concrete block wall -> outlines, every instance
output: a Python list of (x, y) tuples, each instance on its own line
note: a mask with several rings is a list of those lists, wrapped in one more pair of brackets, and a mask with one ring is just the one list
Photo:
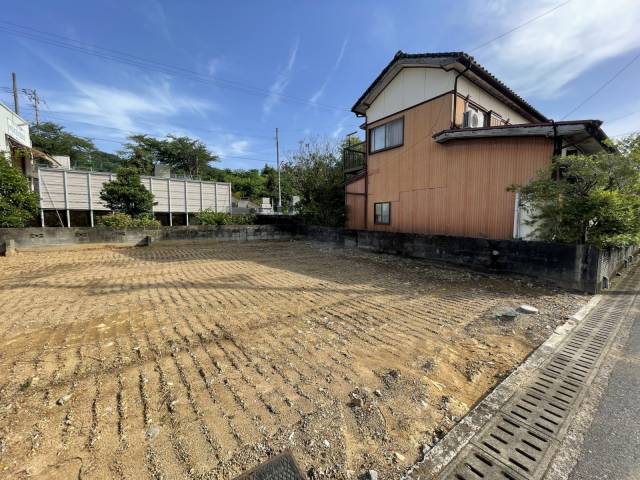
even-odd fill
[(614, 249), (603, 251), (595, 247), (520, 240), (494, 240), (477, 238), (349, 230), (320, 227), (303, 227), (306, 237), (316, 241), (327, 242), (354, 247), (368, 251), (439, 261), (485, 271), (511, 273), (533, 277), (569, 289), (595, 293), (602, 289), (602, 278), (604, 274), (613, 275), (623, 266), (630, 253), (637, 251), (637, 247), (629, 247), (625, 249)]
[(283, 240), (297, 238), (298, 228), (292, 225), (225, 225), (223, 226), (193, 226), (163, 227), (159, 229), (127, 229), (121, 230), (99, 227), (95, 228), (85, 227), (61, 228), (0, 228), (0, 244), (11, 240), (17, 250), (43, 247), (88, 244), (112, 244), (145, 245), (148, 237), (153, 241), (164, 240), (252, 241), (257, 240)]

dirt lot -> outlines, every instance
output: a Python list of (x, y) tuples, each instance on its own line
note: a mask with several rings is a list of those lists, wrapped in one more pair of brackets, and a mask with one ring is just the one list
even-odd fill
[[(152, 247), (23, 253), (0, 262), (0, 478), (230, 478), (288, 447), (311, 478), (355, 478), (368, 469), (376, 469), (382, 478), (395, 478), (477, 401), (588, 298), (546, 289), (509, 278), (486, 276), (410, 260), (314, 246), (301, 242), (272, 242), (266, 243), (157, 245)], [(514, 320), (495, 320), (496, 310), (526, 303), (541, 308), (541, 315), (521, 315)]]

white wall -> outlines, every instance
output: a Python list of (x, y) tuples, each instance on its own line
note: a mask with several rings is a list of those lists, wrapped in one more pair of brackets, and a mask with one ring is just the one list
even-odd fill
[[(367, 123), (371, 123), (380, 119), (416, 105), (446, 92), (453, 91), (456, 71), (447, 72), (441, 69), (431, 68), (412, 67), (402, 69), (376, 98), (366, 112)], [(509, 118), (512, 124), (529, 123), (526, 119), (515, 111), (474, 84), (462, 75), (458, 80), (457, 91), (463, 96), (470, 95), (470, 99), (488, 110), (492, 110), (498, 113), (505, 119)]]
[(415, 68), (403, 68), (396, 76), (376, 98), (366, 112), (367, 123), (371, 123), (392, 114), (418, 104), (453, 89), (454, 84), (455, 72), (449, 72), (436, 68)]
[(27, 122), (16, 114), (7, 106), (0, 102), (0, 152), (9, 152), (9, 147), (6, 140), (6, 136), (8, 135), (21, 144), (27, 147), (31, 148), (31, 142), (29, 134), (29, 127)]
[[(104, 184), (117, 176), (114, 174), (43, 168), (39, 170), (40, 197), (43, 209), (74, 210), (89, 210), (104, 211), (108, 210), (100, 198), (100, 193)], [(166, 213), (170, 211), (175, 213), (196, 212), (209, 208), (223, 212), (230, 212), (231, 185), (227, 183), (193, 181), (189, 180), (169, 179), (141, 176), (142, 185), (153, 192), (157, 204), (153, 211)], [(65, 178), (67, 198), (65, 203)], [(188, 200), (185, 207), (185, 192)], [(169, 190), (171, 194), (171, 202), (169, 202)]]
[(465, 77), (461, 76), (458, 81), (457, 90), (459, 94), (465, 97), (470, 94), (470, 100), (471, 100), (488, 110), (492, 110), (501, 115), (503, 119), (509, 118), (511, 124), (529, 123), (529, 121), (497, 99), (495, 98), (479, 87), (471, 82)]

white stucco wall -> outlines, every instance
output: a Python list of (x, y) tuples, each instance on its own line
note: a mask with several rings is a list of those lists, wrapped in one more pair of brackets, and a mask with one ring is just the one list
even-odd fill
[(7, 106), (0, 102), (0, 152), (9, 152), (9, 146), (6, 139), (7, 135), (14, 139), (17, 142), (27, 147), (31, 148), (31, 142), (29, 134), (29, 123), (17, 115)]
[(509, 119), (511, 124), (515, 124), (530, 123), (525, 118), (474, 84), (464, 77), (459, 77), (457, 89), (460, 95), (465, 96), (470, 95), (470, 100), (471, 100), (488, 110), (492, 110), (501, 115), (504, 120)]
[[(449, 91), (453, 91), (456, 72), (452, 71), (448, 72), (441, 69), (413, 67), (402, 69), (376, 98), (366, 112), (367, 123), (371, 123), (388, 116), (418, 104)], [(505, 119), (509, 119), (512, 124), (530, 123), (524, 117), (462, 76), (458, 80), (457, 91), (462, 96), (470, 95), (470, 99), (484, 108), (498, 113)]]
[(453, 84), (455, 76), (455, 72), (447, 72), (441, 69), (433, 68), (418, 68), (406, 68), (400, 71), (373, 102), (366, 112), (367, 122), (370, 123), (402, 110), (413, 106), (453, 89)]

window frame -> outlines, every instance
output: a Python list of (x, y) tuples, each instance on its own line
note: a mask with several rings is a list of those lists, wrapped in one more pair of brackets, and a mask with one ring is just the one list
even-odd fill
[[(375, 225), (390, 225), (391, 223), (391, 208), (392, 202), (388, 201), (386, 202), (374, 202), (374, 214), (373, 216)], [(376, 213), (376, 209), (377, 205), (386, 205), (384, 204), (388, 205), (388, 217), (387, 222), (378, 221), (378, 216)], [(380, 216), (382, 217), (382, 212)]]
[[(369, 128), (368, 132), (369, 142), (369, 154), (374, 154), (400, 147), (404, 146), (404, 127), (405, 125), (404, 116), (394, 118), (394, 119), (381, 124), (374, 127)], [(402, 139), (401, 143), (391, 146), (386, 146), (380, 149), (374, 150), (374, 144), (373, 140), (374, 136), (373, 131), (380, 128), (385, 127), (385, 145), (386, 143), (386, 127), (395, 122), (401, 123)]]

